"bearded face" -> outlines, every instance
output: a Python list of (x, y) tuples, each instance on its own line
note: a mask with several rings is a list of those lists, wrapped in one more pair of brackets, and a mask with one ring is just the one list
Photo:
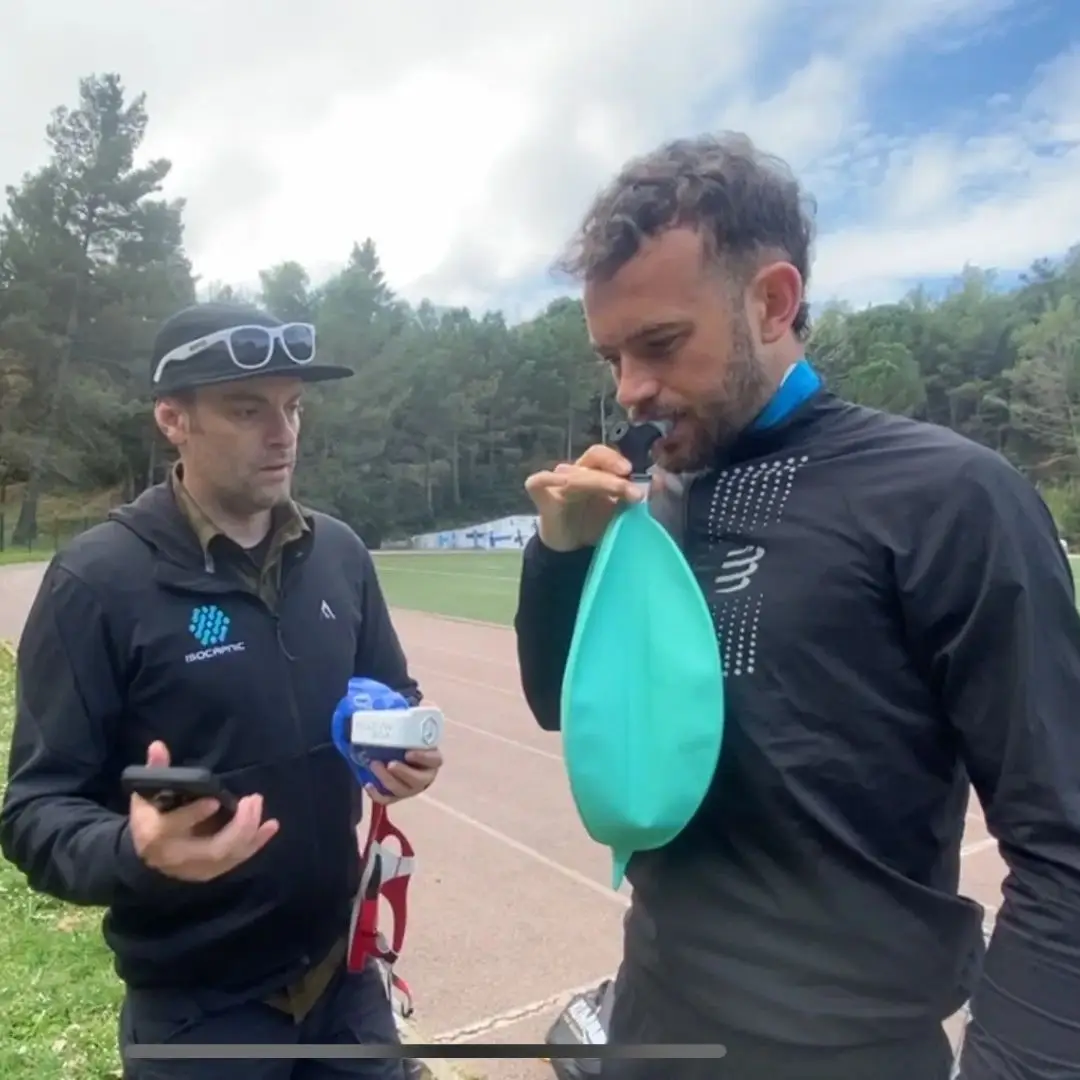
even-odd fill
[(754, 339), (751, 325), (738, 290), (703, 257), (700, 235), (688, 229), (672, 229), (652, 239), (610, 279), (585, 286), (585, 312), (590, 334), (599, 354), (609, 363), (617, 385), (617, 398), (633, 421), (662, 420), (670, 423), (669, 433), (652, 445), (655, 463), (670, 472), (693, 471), (707, 466), (721, 448), (736, 438), (770, 398), (773, 386)]

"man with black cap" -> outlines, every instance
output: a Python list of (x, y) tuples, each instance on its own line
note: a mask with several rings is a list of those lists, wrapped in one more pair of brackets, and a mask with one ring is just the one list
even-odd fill
[[(128, 1080), (228, 1077), (232, 1080), (355, 1077), (402, 1080), (402, 1061), (141, 1060), (125, 1053), (136, 1044), (384, 1044), (398, 1041), (391, 1004), (376, 968), (350, 975), (343, 960), (360, 868), (356, 829), (360, 798), (330, 736), (330, 719), (353, 674), (377, 679), (416, 704), (422, 696), (408, 669), (366, 548), (350, 527), (327, 515), (304, 510), (290, 498), (304, 383), (346, 377), (352, 370), (315, 362), (315, 328), (244, 307), (206, 303), (183, 310), (163, 324), (155, 343), (150, 376), (155, 421), (180, 457), (170, 477), (77, 538), (48, 565), (19, 647), (17, 715), (0, 826), (2, 853), (26, 874), (33, 888), (70, 903), (108, 908), (103, 928), (126, 992), (119, 1026)], [(120, 789), (123, 768), (143, 764), (208, 767), (239, 801), (230, 823), (209, 832), (215, 802), (206, 799), (166, 813)], [(442, 763), (435, 750), (377, 772), (393, 800), (427, 789)]]

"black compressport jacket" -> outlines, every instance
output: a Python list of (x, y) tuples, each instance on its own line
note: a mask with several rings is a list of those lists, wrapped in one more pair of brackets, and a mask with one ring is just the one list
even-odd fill
[[(1054, 1080), (1080, 1075), (1080, 627), (1070, 570), (1048, 511), (1032, 487), (1002, 457), (943, 428), (855, 407), (822, 390), (777, 426), (744, 435), (715, 467), (692, 481), (671, 523), (713, 613), (725, 671), (725, 741), (712, 787), (692, 824), (666, 848), (634, 856), (627, 872), (634, 891), (626, 931), (627, 976), (685, 1008), (688, 1027), (706, 1039), (730, 1031), (796, 1045), (841, 1047), (908, 1037), (951, 1015), (974, 990), (974, 1016), (964, 1050), (964, 1080)], [(541, 726), (557, 730), (561, 681), (591, 551), (555, 554), (533, 538), (525, 554), (516, 625), (524, 693)], [(969, 776), (1010, 870), (992, 941), (983, 963), (981, 906), (957, 893)]]
[[(0, 848), (26, 874), (32, 887), (71, 903), (108, 907), (104, 928), (120, 977), (133, 986), (242, 991), (283, 985), (321, 957), (347, 929), (358, 872), (356, 783), (331, 741), (330, 719), (353, 674), (373, 677), (418, 702), (420, 697), (391, 624), (368, 551), (353, 531), (328, 515), (312, 514), (310, 531), (284, 551), (279, 609), (272, 611), (223, 566), (212, 572), (167, 485), (159, 485), (77, 538), (51, 562), (27, 621), (19, 649), (17, 712), (8, 785), (0, 818)], [(279, 819), (280, 831), (254, 859), (213, 883), (185, 884), (146, 868), (134, 852), (118, 777), (127, 764), (143, 764), (150, 741), (164, 740), (175, 764), (211, 768), (235, 794), (262, 793), (267, 816)]]

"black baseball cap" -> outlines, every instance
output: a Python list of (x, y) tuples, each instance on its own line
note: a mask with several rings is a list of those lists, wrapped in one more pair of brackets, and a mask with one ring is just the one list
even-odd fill
[(309, 324), (284, 322), (254, 306), (226, 303), (203, 303), (190, 306), (169, 317), (160, 327), (154, 341), (150, 370), (151, 393), (156, 396), (200, 386), (272, 375), (288, 375), (309, 383), (349, 377), (355, 373), (344, 365), (315, 363), (315, 329)]

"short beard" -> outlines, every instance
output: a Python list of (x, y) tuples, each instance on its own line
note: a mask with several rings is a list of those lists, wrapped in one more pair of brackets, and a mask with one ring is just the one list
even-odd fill
[(738, 438), (770, 399), (773, 389), (761, 359), (757, 353), (746, 315), (740, 311), (733, 323), (731, 355), (721, 395), (704, 412), (713, 436), (713, 452), (722, 451)]
[(696, 472), (708, 468), (734, 442), (766, 404), (774, 391), (756, 350), (746, 315), (739, 310), (732, 320), (731, 352), (722, 384), (713, 398), (701, 406), (695, 418), (699, 428), (698, 436), (690, 447), (669, 465), (664, 463), (665, 468), (675, 467), (682, 472)]

